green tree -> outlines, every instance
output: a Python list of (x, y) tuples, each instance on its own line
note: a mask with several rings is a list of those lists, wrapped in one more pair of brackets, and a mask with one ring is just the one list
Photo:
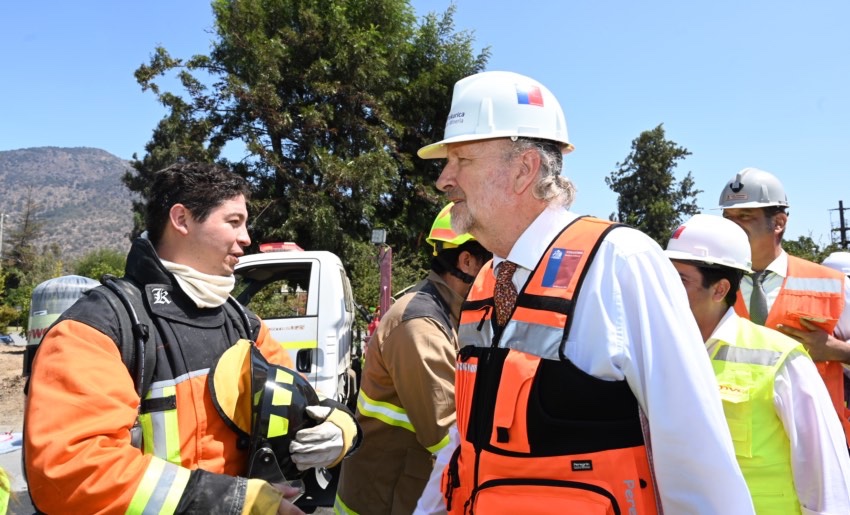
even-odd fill
[[(427, 231), (443, 200), (434, 188), (440, 165), (415, 158), (416, 149), (440, 138), (449, 108), (452, 86), (459, 78), (483, 70), (490, 50), (474, 55), (470, 32), (454, 32), (453, 6), (441, 15), (429, 14), (418, 23), (408, 0), (215, 0), (212, 5), (215, 17), (215, 35), (209, 55), (197, 55), (184, 60), (172, 57), (165, 48), (158, 47), (149, 62), (135, 72), (142, 89), (152, 91), (170, 112), (158, 126), (142, 160), (134, 160), (135, 173), (124, 179), (131, 190), (142, 194), (141, 209), (152, 172), (179, 159), (219, 160), (250, 180), (255, 192), (250, 203), (253, 242), (294, 241), (305, 248), (334, 251), (352, 271), (356, 296), (364, 303), (367, 285), (376, 281), (377, 268), (367, 266), (375, 251), (369, 240), (375, 226), (388, 229), (388, 242), (400, 256), (418, 256)], [(183, 96), (159, 90), (158, 79), (175, 72), (184, 90)], [(222, 157), (222, 149), (231, 142), (245, 149), (245, 158), (233, 162)], [(410, 261), (420, 276), (428, 260), (418, 257)]]
[(810, 235), (808, 236), (801, 236), (794, 240), (786, 240), (782, 242), (782, 247), (788, 254), (817, 263), (821, 263), (827, 256), (833, 252), (842, 250), (838, 244), (832, 243), (824, 245), (815, 242)]
[(15, 272), (8, 277), (16, 278), (29, 272), (34, 267), (38, 253), (36, 240), (43, 235), (44, 222), (37, 217), (40, 207), (33, 198), (31, 186), (27, 190), (23, 213), (19, 217), (19, 222), (12, 227), (4, 244), (10, 248), (3, 252), (4, 261), (3, 266)]
[(74, 263), (72, 268), (74, 274), (98, 280), (105, 274), (109, 274), (120, 277), (123, 276), (126, 263), (126, 258), (125, 254), (112, 249), (96, 249), (86, 254), (80, 258)]
[(664, 247), (671, 233), (685, 219), (699, 212), (695, 197), (702, 191), (694, 188), (695, 184), (689, 171), (682, 181), (677, 183), (674, 172), (678, 162), (691, 154), (687, 149), (666, 138), (662, 123), (655, 128), (641, 133), (631, 144), (631, 152), (623, 163), (616, 163), (618, 168), (605, 178), (606, 184), (619, 195), (617, 203), (617, 213), (611, 214), (611, 219), (628, 224), (644, 232)]
[(33, 258), (25, 272), (17, 270), (11, 272), (16, 275), (16, 283), (14, 287), (7, 289), (6, 298), (6, 304), (18, 310), (19, 317), (15, 325), (20, 325), (25, 332), (28, 328), (28, 324), (32, 293), (35, 287), (46, 280), (58, 277), (64, 274), (64, 268), (61, 249), (55, 243), (43, 247)]

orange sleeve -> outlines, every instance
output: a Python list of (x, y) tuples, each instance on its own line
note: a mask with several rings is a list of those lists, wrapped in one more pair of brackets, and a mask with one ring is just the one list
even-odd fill
[(271, 335), (267, 325), (261, 321), (260, 331), (256, 343), (264, 357), (271, 363), (286, 367), (294, 370), (294, 365), (288, 352)]
[(111, 339), (92, 327), (67, 319), (53, 327), (43, 340), (36, 354), (25, 410), (25, 464), (30, 492), (38, 509), (50, 513), (80, 513), (125, 512), (144, 474), (152, 457), (131, 446), (130, 429), (136, 418), (139, 399), (135, 392), (132, 379), (121, 359), (117, 346)]

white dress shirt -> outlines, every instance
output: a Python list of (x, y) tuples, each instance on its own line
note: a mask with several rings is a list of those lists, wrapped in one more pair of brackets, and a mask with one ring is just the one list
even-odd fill
[[(652, 460), (657, 489), (664, 512), (671, 514), (741, 514), (754, 513), (749, 493), (736, 460), (713, 371), (679, 276), (659, 246), (644, 234), (629, 228), (617, 228), (607, 235), (589, 267), (576, 304), (573, 323), (565, 349), (567, 358), (583, 371), (601, 379), (627, 381), (649, 423)], [(564, 209), (548, 208), (528, 227), (515, 244), (507, 258), (519, 266), (512, 279), (519, 292), (555, 237), (576, 215)], [(453, 442), (438, 455), (434, 471), (417, 508), (417, 513), (440, 513), (446, 511), (439, 492), (440, 474), (458, 443), (457, 432), (452, 431)], [(494, 269), (505, 257), (494, 256)]]
[[(850, 514), (850, 456), (847, 451), (843, 430), (825, 386), (812, 360), (807, 355), (794, 351), (777, 371), (774, 386), (774, 405), (777, 415), (781, 420), (791, 444), (791, 461), (794, 483), (801, 506), (803, 514)], [(734, 345), (737, 338), (740, 318), (731, 307), (721, 320), (706, 343), (709, 357), (719, 342)]]

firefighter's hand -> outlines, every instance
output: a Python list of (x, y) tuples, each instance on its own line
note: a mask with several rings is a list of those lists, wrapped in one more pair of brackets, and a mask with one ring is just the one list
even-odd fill
[(245, 499), (241, 515), (267, 515), (274, 512), (280, 515), (303, 515), (303, 511), (296, 507), (293, 503), (302, 492), (301, 488), (283, 483), (272, 484), (259, 479), (249, 479), (245, 494)]
[(283, 494), (283, 498), (280, 503), (277, 513), (279, 515), (302, 515), (305, 513), (294, 505), (294, 500), (298, 498), (303, 492), (303, 488), (299, 487), (291, 486), (287, 484), (280, 483), (272, 485), (276, 488)]
[(306, 411), (310, 417), (320, 422), (317, 426), (298, 431), (290, 445), (291, 458), (299, 470), (303, 471), (315, 467), (332, 467), (339, 463), (351, 447), (357, 434), (356, 426), (352, 417), (344, 411), (324, 406), (309, 406)]

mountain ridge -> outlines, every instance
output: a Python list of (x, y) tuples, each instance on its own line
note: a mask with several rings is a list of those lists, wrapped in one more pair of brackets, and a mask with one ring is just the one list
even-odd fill
[(31, 195), (35, 210), (35, 219), (43, 223), (41, 235), (35, 242), (38, 250), (54, 244), (59, 245), (64, 263), (70, 263), (91, 251), (104, 248), (125, 252), (130, 248), (129, 236), (133, 226), (132, 201), (136, 196), (127, 189), (121, 180), (124, 173), (132, 169), (130, 162), (119, 158), (102, 149), (86, 147), (58, 147), (49, 146), (0, 151), (0, 210), (3, 214), (3, 252), (7, 251), (10, 243), (9, 236), (20, 223), (26, 208), (27, 196)]

